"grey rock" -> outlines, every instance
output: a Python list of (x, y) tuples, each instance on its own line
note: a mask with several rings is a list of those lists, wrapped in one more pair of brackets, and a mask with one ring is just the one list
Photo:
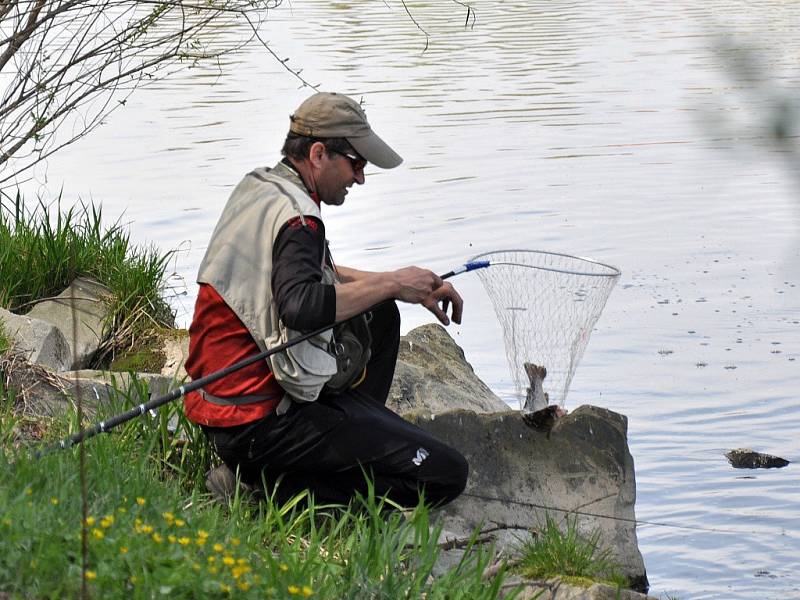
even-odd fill
[(517, 596), (517, 600), (646, 600), (658, 600), (654, 597), (631, 590), (623, 589), (600, 583), (595, 583), (586, 587), (566, 583), (557, 578), (545, 581), (523, 583), (522, 592)]
[(103, 338), (105, 322), (108, 316), (106, 298), (110, 294), (110, 290), (98, 282), (84, 278), (77, 278), (58, 297), (38, 302), (26, 316), (51, 323), (61, 331), (71, 350), (72, 360), (69, 369), (80, 369), (88, 364)]
[(471, 366), (466, 360), (463, 351), (441, 325), (427, 324), (414, 329), (401, 339), (398, 360), (387, 403), (389, 408), (401, 415), (410, 411), (426, 410), (435, 413), (455, 408), (466, 409), (481, 413), (507, 410), (509, 406), (493, 393), (475, 374)]
[(162, 341), (162, 351), (165, 357), (164, 365), (160, 371), (162, 375), (173, 378), (178, 381), (185, 381), (188, 377), (184, 366), (189, 354), (189, 338), (188, 333), (184, 330), (175, 330), (177, 335), (164, 337)]
[(72, 360), (71, 350), (61, 331), (51, 323), (27, 316), (16, 315), (0, 307), (0, 320), (6, 333), (13, 341), (14, 351), (32, 363), (42, 365), (54, 371), (63, 371), (70, 367)]
[(548, 514), (560, 520), (570, 511), (575, 511), (579, 531), (588, 537), (595, 531), (600, 532), (600, 546), (610, 551), (634, 589), (646, 590), (648, 586), (645, 568), (637, 543), (634, 508), (636, 491), (633, 460), (628, 449), (626, 437), (627, 421), (623, 415), (592, 406), (582, 406), (569, 415), (558, 419), (549, 433), (535, 431), (525, 425), (517, 410), (485, 415), (461, 410), (434, 415), (427, 413), (409, 414), (405, 417), (460, 451), (471, 466), (465, 494), (439, 512), (447, 530), (465, 537), (477, 527), (502, 527), (494, 534), (496, 547), (505, 554), (513, 554), (526, 538), (525, 529), (538, 528)]
[(748, 448), (738, 448), (725, 453), (726, 458), (734, 468), (746, 469), (769, 468), (781, 468), (787, 466), (791, 462), (783, 458), (768, 454), (756, 452)]

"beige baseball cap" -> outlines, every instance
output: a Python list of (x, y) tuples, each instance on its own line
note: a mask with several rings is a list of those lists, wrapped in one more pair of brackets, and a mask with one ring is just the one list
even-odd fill
[(348, 96), (336, 93), (321, 92), (313, 95), (303, 102), (290, 117), (290, 131), (303, 136), (322, 138), (345, 138), (360, 155), (369, 162), (385, 169), (391, 169), (401, 164), (403, 159), (374, 132), (368, 123), (365, 112), (357, 102)]

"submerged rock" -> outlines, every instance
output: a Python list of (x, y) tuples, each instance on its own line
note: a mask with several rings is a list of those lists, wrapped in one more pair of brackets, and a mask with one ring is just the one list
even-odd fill
[(791, 462), (785, 459), (768, 454), (756, 452), (748, 448), (738, 448), (725, 453), (726, 458), (734, 468), (745, 469), (770, 468), (781, 468), (787, 466)]

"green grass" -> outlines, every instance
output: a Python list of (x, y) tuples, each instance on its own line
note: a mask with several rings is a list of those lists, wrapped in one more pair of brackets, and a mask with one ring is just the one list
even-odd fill
[[(490, 557), (486, 550), (470, 547), (459, 564), (436, 579), (430, 576), (439, 552), (436, 527), (432, 527), (427, 509), (422, 504), (408, 516), (391, 509), (370, 494), (346, 507), (293, 503), (281, 507), (267, 501), (254, 505), (237, 498), (226, 508), (213, 503), (204, 491), (202, 472), (211, 458), (203, 436), (185, 421), (178, 421), (178, 433), (190, 436), (187, 442), (177, 443), (166, 427), (177, 408), (162, 409), (156, 418), (137, 419), (108, 434), (85, 441), (85, 465), (88, 506), (84, 519), (81, 499), (78, 450), (59, 451), (34, 461), (19, 435), (21, 424), (7, 401), (0, 405), (0, 580), (0, 591), (19, 598), (78, 598), (84, 572), (91, 598), (229, 598), (302, 598), (359, 599), (364, 598), (493, 599), (501, 597), (502, 573), (490, 582), (481, 577)], [(76, 428), (73, 414), (55, 422), (45, 431), (45, 437), (53, 440)], [(81, 535), (86, 534), (88, 565), (82, 570)]]
[(0, 203), (0, 306), (14, 312), (25, 313), (37, 300), (57, 295), (79, 275), (96, 279), (112, 290), (108, 328), (110, 342), (101, 358), (108, 361), (117, 349), (129, 347), (133, 339), (140, 338), (154, 327), (174, 325), (174, 317), (170, 308), (163, 298), (165, 273), (171, 253), (160, 253), (154, 248), (133, 245), (126, 229), (118, 221), (108, 226), (104, 226), (100, 207), (83, 205), (63, 210), (58, 205), (54, 212), (39, 203), (31, 211), (18, 194), (15, 201)]
[(626, 587), (627, 583), (618, 566), (612, 559), (609, 551), (599, 548), (600, 533), (596, 532), (588, 538), (581, 536), (578, 532), (576, 519), (566, 519), (564, 530), (553, 518), (548, 515), (545, 523), (534, 539), (522, 547), (519, 568), (523, 576), (532, 579), (547, 579), (553, 577), (562, 577), (574, 583), (599, 581), (618, 587)]
[(0, 358), (11, 348), (12, 342), (6, 331), (4, 324), (1, 320), (0, 323)]

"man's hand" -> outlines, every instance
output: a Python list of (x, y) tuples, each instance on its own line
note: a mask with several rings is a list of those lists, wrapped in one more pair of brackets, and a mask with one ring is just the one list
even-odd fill
[(452, 320), (457, 324), (461, 323), (463, 304), (462, 298), (449, 282), (444, 282), (442, 286), (435, 290), (426, 298), (421, 303), (437, 317), (442, 324), (446, 325), (450, 325), (450, 320), (447, 315), (448, 307), (452, 302)]
[(336, 322), (349, 318), (385, 300), (392, 298), (405, 302), (423, 305), (434, 314), (441, 323), (449, 326), (448, 310), (452, 304), (451, 319), (460, 325), (463, 305), (462, 299), (451, 284), (445, 282), (432, 271), (413, 266), (407, 267), (395, 271), (376, 273), (366, 272), (338, 266), (343, 282), (335, 285), (336, 293)]
[(431, 271), (413, 266), (393, 271), (392, 275), (397, 286), (396, 298), (405, 302), (417, 304), (421, 303), (425, 300), (436, 290), (442, 286), (443, 282), (441, 278)]

